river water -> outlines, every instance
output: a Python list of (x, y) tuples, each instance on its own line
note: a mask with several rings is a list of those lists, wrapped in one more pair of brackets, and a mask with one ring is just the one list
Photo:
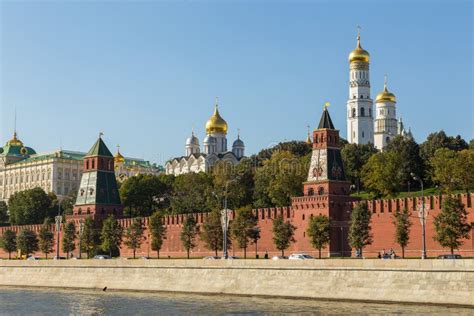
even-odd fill
[(474, 315), (474, 309), (433, 306), (424, 306), (393, 304), (354, 303), (309, 300), (282, 299), (245, 297), (218, 295), (200, 295), (157, 293), (116, 292), (107, 292), (88, 290), (27, 289), (13, 288), (0, 288), (0, 315), (7, 315), (273, 315), (286, 314), (309, 315), (377, 315), (400, 314), (423, 315)]

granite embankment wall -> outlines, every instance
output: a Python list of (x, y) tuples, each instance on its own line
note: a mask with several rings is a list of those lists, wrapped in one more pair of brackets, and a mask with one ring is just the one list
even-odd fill
[(135, 260), (118, 260), (20, 261), (0, 261), (0, 286), (15, 286), (100, 289), (135, 291), (159, 291), (199, 293), (272, 296), (321, 299), (376, 301), (442, 304), (474, 305), (474, 260), (399, 260), (387, 261), (370, 259), (362, 260), (349, 260), (335, 259), (302, 261), (250, 260)]

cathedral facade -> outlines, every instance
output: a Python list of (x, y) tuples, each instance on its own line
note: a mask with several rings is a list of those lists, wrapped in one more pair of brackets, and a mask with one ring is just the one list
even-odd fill
[(386, 77), (383, 91), (376, 96), (375, 103), (375, 112), (373, 108), (373, 100), (370, 93), (370, 54), (362, 48), (359, 33), (357, 39), (357, 47), (350, 53), (349, 58), (350, 71), (349, 72), (349, 98), (347, 102), (347, 139), (349, 143), (362, 144), (372, 143), (377, 149), (382, 150), (395, 136), (402, 135), (406, 137), (412, 137), (411, 131), (404, 128), (400, 117), (397, 121), (396, 110), (396, 96), (388, 90)]
[(201, 172), (209, 172), (212, 166), (221, 160), (234, 165), (238, 164), (245, 154), (245, 144), (240, 138), (240, 133), (232, 145), (232, 150), (228, 151), (227, 138), (228, 124), (221, 116), (218, 109), (217, 99), (216, 101), (214, 112), (205, 125), (206, 135), (203, 140), (203, 150), (202, 152), (198, 137), (196, 137), (193, 131), (190, 137), (186, 140), (185, 147), (185, 155), (171, 159), (165, 165), (166, 174), (178, 175), (192, 172), (196, 173)]

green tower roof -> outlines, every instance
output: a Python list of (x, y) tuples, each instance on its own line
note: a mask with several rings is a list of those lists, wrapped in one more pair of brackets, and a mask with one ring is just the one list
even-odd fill
[(112, 153), (110, 151), (102, 140), (101, 137), (99, 137), (95, 144), (92, 147), (86, 155), (86, 157), (95, 156), (113, 157)]

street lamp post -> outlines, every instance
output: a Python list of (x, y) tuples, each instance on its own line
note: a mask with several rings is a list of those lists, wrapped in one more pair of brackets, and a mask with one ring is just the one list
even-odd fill
[(228, 195), (228, 187), (229, 183), (240, 180), (240, 176), (237, 176), (237, 177), (233, 179), (226, 182), (225, 187), (224, 195), (223, 208), (224, 206), (222, 217), (223, 215), (223, 221), (222, 225), (223, 233), (223, 257), (228, 260), (228, 253), (227, 236), (229, 219), (228, 216), (228, 199), (227, 201)]
[(61, 214), (61, 200), (58, 199), (58, 214), (55, 218), (57, 234), (56, 249), (56, 259), (59, 260), (59, 256), (60, 248), (59, 243), (60, 245), (60, 234), (62, 217)]
[(341, 232), (341, 258), (344, 258), (344, 240), (343, 227), (342, 224), (340, 228)]
[(422, 232), (422, 252), (421, 259), (426, 259), (426, 237), (425, 216), (425, 211), (424, 190), (424, 184), (421, 178), (417, 176), (413, 173), (411, 173), (411, 175), (415, 181), (419, 181), (421, 186), (422, 208), (421, 216)]
[(79, 259), (83, 258), (82, 257), (82, 239), (84, 228), (84, 221), (81, 219), (79, 223)]

